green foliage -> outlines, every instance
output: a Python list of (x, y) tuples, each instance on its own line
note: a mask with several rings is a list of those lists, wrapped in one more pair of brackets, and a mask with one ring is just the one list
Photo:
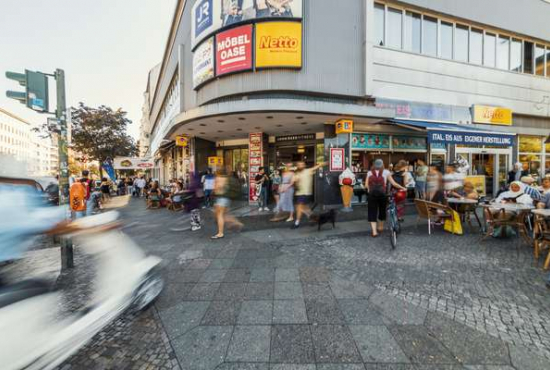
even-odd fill
[(132, 122), (126, 117), (127, 112), (120, 109), (113, 110), (109, 107), (103, 105), (96, 108), (86, 106), (81, 102), (77, 108), (72, 110), (72, 145), (75, 150), (85, 155), (92, 160), (97, 160), (101, 163), (108, 158), (114, 158), (117, 156), (134, 156), (137, 152), (137, 148), (132, 137), (127, 134), (127, 125)]

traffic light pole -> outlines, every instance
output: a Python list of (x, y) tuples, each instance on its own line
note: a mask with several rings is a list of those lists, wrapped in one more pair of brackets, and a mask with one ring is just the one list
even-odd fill
[[(57, 69), (55, 73), (57, 96), (57, 103), (56, 116), (59, 126), (58, 145), (59, 167), (59, 204), (64, 205), (68, 203), (69, 199), (69, 191), (68, 150), (67, 142), (68, 138), (65, 85), (65, 76), (63, 70)], [(61, 258), (63, 270), (74, 267), (73, 250), (72, 242), (70, 238), (61, 238)]]

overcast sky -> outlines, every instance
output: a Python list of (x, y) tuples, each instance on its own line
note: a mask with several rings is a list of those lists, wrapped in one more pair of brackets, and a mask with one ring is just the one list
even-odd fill
[[(130, 133), (135, 136), (138, 132), (147, 74), (152, 67), (161, 62), (175, 6), (177, 0), (0, 0), (0, 106), (36, 124), (44, 122), (47, 116), (35, 113), (16, 101), (6, 98), (5, 91), (22, 89), (17, 83), (5, 78), (5, 71), (22, 72), (26, 69), (52, 73), (57, 67), (65, 70), (68, 105), (76, 106), (80, 100), (91, 106), (105, 105), (126, 110), (133, 123), (130, 127)], [(50, 107), (51, 112), (56, 108)]]

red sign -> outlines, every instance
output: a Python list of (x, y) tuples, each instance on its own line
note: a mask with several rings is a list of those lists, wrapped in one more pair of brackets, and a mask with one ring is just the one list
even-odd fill
[(252, 69), (252, 24), (240, 27), (234, 28), (216, 35), (216, 68), (218, 76), (229, 73)]
[(250, 133), (249, 136), (249, 203), (253, 204), (257, 202), (259, 197), (259, 190), (256, 185), (255, 176), (259, 174), (259, 168), (263, 166), (263, 133)]

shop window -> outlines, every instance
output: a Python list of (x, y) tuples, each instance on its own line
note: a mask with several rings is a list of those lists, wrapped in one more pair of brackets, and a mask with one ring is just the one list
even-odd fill
[(405, 44), (404, 46), (405, 50), (410, 51), (417, 53), (421, 53), (421, 15), (407, 11), (405, 18)]
[(375, 26), (375, 32), (376, 40), (375, 38), (376, 45), (384, 46), (385, 17), (384, 4), (375, 4), (374, 8)]
[(539, 154), (542, 150), (542, 141), (541, 137), (533, 136), (520, 136), (519, 139), (519, 152), (522, 153), (535, 153)]
[(468, 26), (456, 25), (455, 40), (455, 49), (454, 58), (459, 61), (466, 62), (468, 61), (469, 39), (468, 35), (469, 31)]
[(388, 23), (387, 30), (386, 45), (393, 48), (402, 49), (402, 11), (399, 9), (388, 8), (387, 19)]
[(422, 53), (431, 56), (437, 56), (437, 42), (438, 44), (437, 35), (437, 19), (430, 17), (424, 16), (423, 21)]
[(522, 42), (519, 40), (513, 39), (511, 45), (510, 69), (515, 72), (522, 72)]
[(495, 67), (496, 47), (496, 35), (488, 33), (486, 33), (484, 37), (484, 51), (483, 64), (486, 66), (491, 67)]
[(510, 69), (510, 38), (503, 36), (499, 36), (497, 46), (497, 68), (508, 70)]
[(482, 64), (483, 46), (483, 31), (476, 29), (472, 29), (470, 33), (470, 55), (469, 59), (471, 63), (478, 64)]
[(524, 68), (523, 72), (527, 74), (533, 74), (534, 48), (533, 42), (529, 42), (525, 41), (524, 44), (524, 49), (523, 64)]
[(535, 74), (539, 76), (544, 76), (545, 74), (545, 50), (544, 46), (538, 45), (536, 45), (535, 50)]
[(453, 24), (445, 22), (441, 22), (440, 32), (441, 36), (441, 57), (443, 58), (452, 59), (453, 55)]

